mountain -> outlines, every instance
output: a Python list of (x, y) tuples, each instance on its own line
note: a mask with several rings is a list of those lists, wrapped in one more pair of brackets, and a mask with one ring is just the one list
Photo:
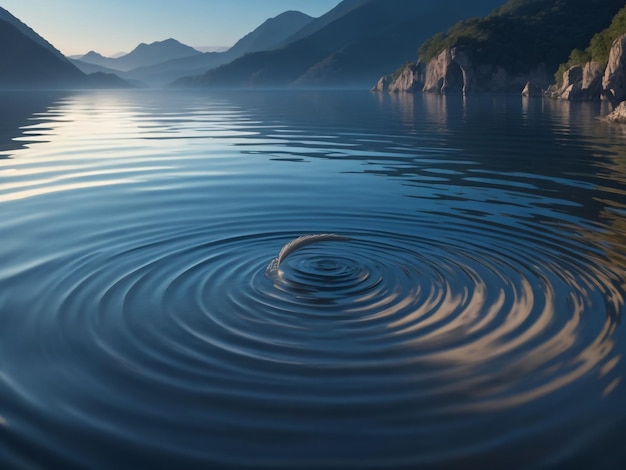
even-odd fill
[(607, 27), (618, 10), (624, 6), (624, 0), (510, 0), (484, 18), (464, 20), (455, 25), (445, 33), (438, 33), (423, 43), (419, 49), (419, 63), (409, 65), (391, 77), (382, 80), (376, 89), (388, 88), (393, 91), (411, 91), (418, 90), (442, 94), (479, 91), (520, 91), (529, 83), (529, 89), (543, 89), (550, 83), (559, 63), (566, 61), (571, 49), (585, 47), (595, 33)]
[(129, 71), (141, 67), (149, 66), (165, 62), (171, 60), (196, 56), (203, 54), (189, 46), (185, 45), (174, 39), (166, 39), (168, 40), (156, 42), (149, 44), (141, 43), (130, 53), (117, 58), (107, 58), (93, 51), (78, 59), (83, 62), (119, 71)]
[(131, 85), (117, 77), (101, 73), (92, 75), (85, 75), (48, 42), (31, 29), (5, 10), (0, 8), (0, 88), (10, 89), (15, 88), (96, 88), (127, 87)]
[(86, 54), (80, 57), (75, 58), (74, 60), (82, 62), (87, 64), (100, 66), (101, 67), (109, 68), (106, 64), (113, 59), (104, 56), (94, 51), (91, 51)]
[(199, 76), (186, 78), (178, 81), (173, 86), (192, 87), (216, 86), (225, 87), (260, 86), (298, 86), (302, 87), (333, 86), (367, 86), (384, 70), (397, 67), (398, 62), (404, 62), (415, 57), (416, 46), (432, 34), (453, 24), (461, 18), (485, 14), (496, 6), (501, 4), (503, 0), (441, 0), (434, 2), (407, 0), (345, 0), (322, 17), (312, 21), (285, 41), (280, 49), (249, 54)]
[(86, 74), (97, 73), (101, 73), (99, 72), (105, 73), (120, 74), (120, 72), (116, 70), (103, 66), (88, 62), (84, 62), (79, 59), (70, 59), (70, 62), (76, 66), (81, 71)]
[(120, 77), (125, 73), (119, 71), (98, 65), (88, 63), (75, 59), (69, 60), (82, 72), (88, 76), (88, 83), (92, 84), (99, 81), (102, 88), (118, 88), (123, 87), (146, 88), (146, 84), (141, 81), (130, 79), (124, 79)]
[(267, 20), (252, 32), (248, 34), (241, 39), (231, 48), (226, 52), (231, 61), (248, 53), (270, 50), (275, 48), (313, 21), (313, 17), (297, 11), (288, 11)]
[(319, 31), (353, 10), (362, 6), (370, 0), (344, 0), (331, 10), (314, 21), (305, 26), (296, 32), (284, 42), (283, 46), (305, 38)]
[(40, 46), (46, 49), (54, 55), (58, 59), (61, 61), (67, 61), (66, 57), (47, 41), (39, 35), (33, 30), (11, 14), (10, 12), (0, 7), (0, 21), (4, 21), (11, 25), (15, 28), (22, 34)]
[(38, 40), (32, 39), (32, 35), (27, 35), (7, 21), (0, 20), (0, 87), (10, 88), (52, 87), (77, 86), (83, 82), (86, 76), (62, 56), (61, 58)]
[(273, 49), (279, 46), (303, 27), (309, 24), (314, 18), (299, 12), (288, 11), (266, 21), (250, 33), (241, 39), (232, 47), (224, 52), (209, 52), (188, 57), (166, 61), (158, 64), (134, 69), (122, 75), (125, 79), (140, 81), (151, 86), (164, 86), (184, 76), (197, 75), (219, 66), (230, 62), (249, 53)]

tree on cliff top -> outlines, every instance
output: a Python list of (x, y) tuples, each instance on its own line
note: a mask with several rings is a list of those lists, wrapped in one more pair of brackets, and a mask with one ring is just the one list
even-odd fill
[(624, 5), (623, 0), (510, 0), (505, 4), (498, 8), (485, 18), (475, 18), (461, 21), (445, 33), (439, 33), (422, 44), (418, 52), (421, 60), (428, 61), (447, 48), (462, 47), (471, 50), (477, 63), (494, 64), (501, 66), (510, 73), (516, 73), (544, 64), (548, 69), (556, 70), (560, 63), (566, 60), (572, 49), (586, 47), (594, 33), (606, 27), (614, 16)]
[(626, 33), (626, 5), (614, 17), (609, 27), (594, 35), (591, 40), (588, 47), (584, 50), (579, 49), (575, 49), (570, 53), (569, 60), (561, 64), (555, 75), (556, 80), (559, 85), (562, 83), (564, 72), (571, 67), (578, 65), (582, 66), (588, 62), (594, 61), (604, 65), (608, 62), (611, 47), (614, 41), (621, 36)]

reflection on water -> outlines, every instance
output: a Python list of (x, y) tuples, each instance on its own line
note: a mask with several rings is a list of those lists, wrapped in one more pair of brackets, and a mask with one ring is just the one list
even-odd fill
[[(0, 260), (0, 464), (9, 468), (205, 468), (209, 466), (472, 468), (580, 467), (618, 468), (626, 459), (620, 440), (626, 430), (623, 374), (626, 258), (626, 153), (620, 131), (596, 120), (602, 105), (524, 100), (511, 96), (457, 97), (301, 92), (209, 94), (194, 92), (110, 91), (11, 98), (16, 114), (3, 114), (0, 171)], [(349, 239), (301, 243), (281, 259), (279, 276), (266, 275), (266, 267), (286, 243), (303, 234), (337, 233)]]
[(36, 93), (14, 92), (4, 92), (0, 91), (0, 159), (4, 159), (10, 156), (11, 152), (23, 146), (19, 139), (22, 127), (28, 127), (38, 113), (48, 111), (49, 106), (56, 101), (62, 96), (62, 92), (46, 92)]

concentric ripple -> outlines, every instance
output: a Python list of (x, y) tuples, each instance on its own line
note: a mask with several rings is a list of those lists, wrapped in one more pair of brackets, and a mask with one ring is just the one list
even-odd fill
[[(552, 182), (545, 188), (508, 184), (507, 173), (477, 179), (477, 169), (452, 145), (445, 161), (422, 163), (440, 175), (458, 173), (467, 179), (463, 190), (443, 177), (413, 186), (415, 174), (401, 177), (401, 184), (370, 171), (398, 164), (394, 151), (415, 158), (421, 139), (386, 143), (391, 161), (369, 162), (361, 174), (360, 136), (325, 136), (320, 129), (285, 129), (225, 105), (212, 108), (196, 112), (193, 124), (153, 110), (131, 115), (120, 129), (152, 119), (149, 134), (193, 135), (184, 151), (151, 155), (143, 133), (122, 138), (131, 156), (114, 164), (108, 156), (79, 162), (100, 148), (64, 121), (42, 145), (24, 151), (14, 165), (19, 176), (5, 190), (2, 206), (7, 212), (0, 270), (0, 461), (19, 467), (45, 465), (67, 468), (322, 467), (493, 468), (559, 464), (578, 457), (579, 449), (596, 449), (623, 427), (626, 411), (621, 399), (624, 345), (620, 322), (626, 306), (624, 232), (609, 223), (622, 206), (616, 190), (596, 189), (585, 207), (562, 196), (581, 182), (561, 179), (562, 195)], [(321, 172), (290, 161), (266, 169), (278, 147), (290, 149), (289, 133), (296, 135), (293, 146), (307, 136), (311, 154), (325, 154)], [(300, 246), (282, 259), (277, 272), (265, 268), (287, 243), (306, 233), (339, 233), (338, 237)], [(601, 221), (579, 215), (593, 208), (600, 195), (608, 201)], [(69, 135), (77, 156), (59, 154), (53, 139)], [(63, 158), (62, 168), (29, 166), (29, 160)], [(59, 181), (79, 179), (91, 165), (86, 185), (59, 189)], [(355, 146), (354, 161), (333, 156)], [(237, 132), (225, 132), (219, 119), (228, 119)], [(273, 172), (288, 171), (278, 183)], [(80, 98), (69, 109), (88, 105)], [(355, 189), (367, 181), (368, 193)], [(174, 137), (161, 136), (166, 148)]]

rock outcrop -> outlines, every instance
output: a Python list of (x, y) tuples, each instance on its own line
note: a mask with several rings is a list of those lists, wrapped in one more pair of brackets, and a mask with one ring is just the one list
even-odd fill
[(561, 86), (551, 85), (546, 92), (546, 97), (574, 101), (595, 101), (601, 99), (614, 102), (626, 100), (626, 34), (614, 41), (610, 51), (608, 63), (604, 65), (597, 62), (589, 62), (582, 66), (578, 65), (571, 67), (564, 72)]
[(395, 74), (383, 76), (371, 90), (371, 92), (383, 92), (398, 93), (407, 92), (409, 93), (422, 91), (425, 81), (425, 76), (426, 68), (424, 62), (419, 62), (406, 65)]
[(572, 66), (564, 72), (561, 86), (551, 85), (547, 90), (546, 95), (553, 98), (557, 98), (567, 100), (575, 100), (582, 99), (583, 93), (582, 89), (583, 73), (583, 67), (579, 66)]
[(608, 61), (602, 82), (603, 94), (603, 98), (612, 101), (621, 101), (626, 100), (626, 33), (614, 41), (611, 48)]
[(626, 123), (626, 101), (622, 101), (612, 112), (601, 119), (608, 122), (615, 122)]
[(525, 97), (532, 97), (541, 96), (542, 94), (542, 89), (535, 84), (530, 82), (527, 82), (523, 90), (522, 91), (522, 96)]
[(533, 89), (544, 89), (549, 82), (549, 76), (546, 72), (544, 66), (532, 71), (515, 75), (507, 72), (503, 67), (491, 64), (480, 64), (475, 61), (470, 50), (459, 47), (445, 49), (436, 56), (426, 63), (421, 61), (405, 66), (400, 73), (390, 76), (383, 77), (371, 91), (378, 92), (420, 92), (438, 94), (467, 94), (473, 92), (493, 92), (514, 91), (518, 92), (530, 82)]
[(391, 80), (391, 76), (387, 75), (382, 77), (381, 77), (375, 86), (370, 90), (372, 93), (379, 92), (387, 92), (389, 88), (389, 83)]
[(444, 50), (427, 64), (424, 79), (424, 84), (421, 91), (428, 93), (446, 94), (453, 93), (464, 93), (467, 91), (465, 85), (465, 74), (460, 65), (456, 60), (457, 52), (456, 48)]
[(497, 65), (476, 63), (470, 51), (459, 47), (445, 49), (427, 63), (421, 61), (407, 65), (396, 75), (383, 77), (371, 91), (378, 92), (420, 92), (442, 94), (481, 92), (522, 91), (523, 96), (539, 96), (543, 94), (551, 98), (575, 101), (593, 101), (602, 99), (614, 102), (626, 101), (626, 34), (614, 41), (610, 51), (609, 61), (606, 65), (593, 61), (582, 66), (578, 65), (571, 67), (564, 72), (561, 86), (549, 85), (551, 79), (543, 66), (529, 72), (514, 75)]
[(404, 92), (419, 92), (424, 88), (426, 68), (424, 62), (418, 62), (415, 64), (407, 64), (396, 79), (390, 82), (388, 91), (393, 93)]

